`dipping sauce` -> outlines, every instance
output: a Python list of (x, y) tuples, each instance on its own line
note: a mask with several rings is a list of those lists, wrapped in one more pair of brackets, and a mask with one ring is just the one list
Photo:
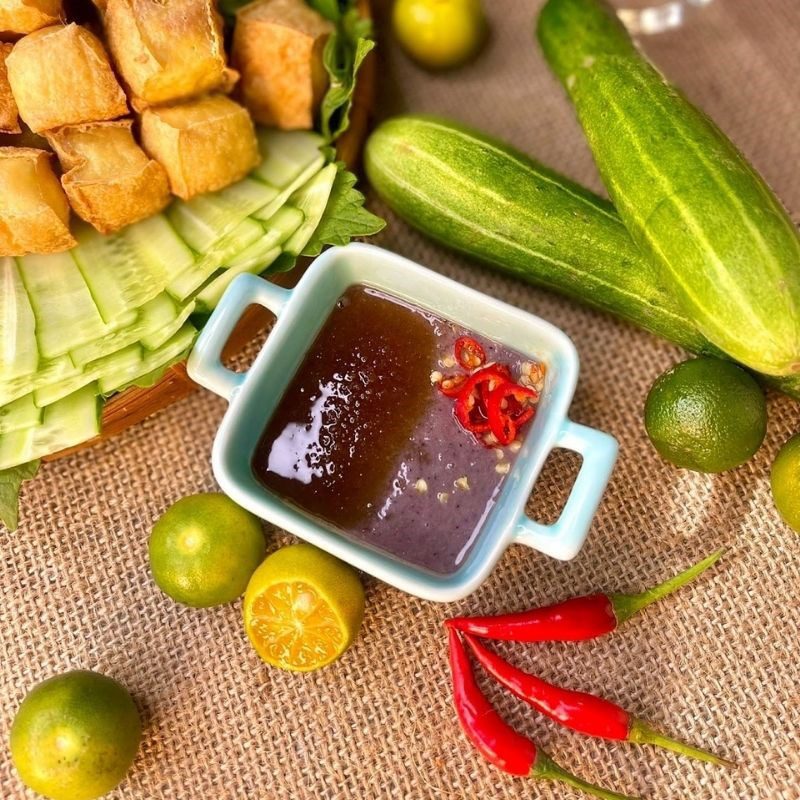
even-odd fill
[[(353, 286), (340, 298), (318, 335), (268, 423), (251, 462), (256, 477), (270, 491), (351, 538), (440, 575), (454, 572), (467, 557), (496, 501), (519, 449), (519, 441), (505, 448), (485, 446), (455, 420), (453, 398), (444, 396), (435, 385), (437, 374), (455, 373), (454, 342), (468, 331), (421, 309), (366, 286)], [(484, 348), (487, 360), (507, 364), (515, 375), (532, 367), (523, 356), (499, 344), (470, 334)]]

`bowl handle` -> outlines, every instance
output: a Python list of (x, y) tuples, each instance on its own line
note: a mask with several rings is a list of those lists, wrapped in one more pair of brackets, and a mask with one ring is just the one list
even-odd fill
[(292, 293), (255, 275), (245, 274), (237, 277), (231, 282), (198, 338), (187, 363), (187, 372), (192, 380), (228, 400), (247, 377), (247, 372), (237, 373), (225, 367), (221, 362), (223, 348), (246, 309), (253, 304), (261, 305), (274, 313), (278, 317)]
[(611, 475), (617, 456), (619, 447), (615, 438), (607, 433), (566, 420), (556, 438), (554, 447), (571, 450), (581, 455), (583, 460), (576, 479), (566, 503), (557, 521), (550, 525), (538, 523), (523, 513), (515, 528), (515, 541), (524, 544), (552, 557), (562, 560), (569, 560), (575, 557), (585, 542), (594, 516)]

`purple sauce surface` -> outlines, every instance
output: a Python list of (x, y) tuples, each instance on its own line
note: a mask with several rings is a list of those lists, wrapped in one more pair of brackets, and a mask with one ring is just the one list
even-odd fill
[(368, 286), (353, 286), (341, 297), (318, 335), (268, 423), (253, 457), (252, 468), (259, 481), (275, 494), (355, 540), (434, 573), (449, 574), (458, 569), (468, 555), (496, 501), (515, 458), (514, 448), (487, 448), (459, 425), (453, 415), (454, 400), (441, 394), (430, 378), (433, 371), (449, 374), (460, 370), (451, 363), (455, 338), (469, 333), (483, 345), (488, 360), (508, 364), (516, 376), (524, 359), (520, 354)]

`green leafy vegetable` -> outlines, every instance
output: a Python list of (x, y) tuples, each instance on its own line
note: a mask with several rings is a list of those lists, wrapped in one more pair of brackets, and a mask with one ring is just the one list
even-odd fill
[[(328, 141), (335, 141), (349, 126), (353, 93), (355, 89), (357, 74), (367, 55), (375, 46), (371, 19), (362, 17), (356, 6), (356, 0), (306, 0), (307, 4), (324, 17), (335, 24), (335, 31), (329, 38), (323, 52), (323, 64), (329, 78), (329, 86), (321, 104), (320, 113), (320, 130)], [(236, 12), (252, 0), (220, 0), (220, 9), (231, 28), (235, 24)]]
[(38, 460), (0, 472), (0, 521), (11, 531), (16, 530), (18, 525), (19, 493), (23, 481), (31, 479), (35, 476), (39, 468), (40, 463)]
[(342, 13), (342, 4), (346, 7), (349, 3), (340, 4), (339, 0), (306, 0), (307, 4), (323, 16), (333, 22), (337, 22), (341, 19)]
[(352, 238), (372, 235), (385, 228), (385, 222), (364, 207), (364, 195), (355, 188), (356, 176), (346, 170), (343, 164), (339, 163), (340, 170), (337, 175), (325, 211), (315, 232), (303, 251), (303, 256), (317, 256), (325, 245), (339, 246), (347, 244)]
[(327, 41), (323, 54), (323, 64), (329, 76), (330, 84), (321, 104), (320, 113), (320, 130), (327, 140), (333, 141), (343, 133), (349, 125), (353, 94), (356, 86), (357, 75), (366, 57), (375, 45), (372, 35), (372, 21), (361, 16), (356, 8), (350, 8), (338, 17), (336, 30)]

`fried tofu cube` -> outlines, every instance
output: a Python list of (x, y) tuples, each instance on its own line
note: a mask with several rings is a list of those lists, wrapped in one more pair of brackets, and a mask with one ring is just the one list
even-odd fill
[(0, 43), (0, 132), (17, 134), (22, 132), (19, 125), (18, 110), (7, 77), (5, 62), (14, 45)]
[(36, 133), (67, 125), (116, 118), (128, 114), (126, 97), (113, 72), (105, 50), (100, 40), (85, 28), (74, 24), (47, 27), (18, 40), (6, 61), (9, 82), (22, 120)]
[(59, 22), (62, 15), (62, 0), (0, 0), (0, 34), (16, 36), (27, 34), (39, 29)]
[(203, 193), (220, 189), (242, 178), (259, 163), (260, 159), (253, 123), (247, 110), (224, 95), (214, 95), (177, 105), (144, 110), (141, 120), (141, 138), (144, 149), (163, 166), (167, 173), (172, 193), (184, 199)]
[(242, 100), (257, 122), (282, 129), (309, 129), (313, 127), (315, 113), (329, 83), (322, 59), (323, 50), (334, 26), (301, 0), (256, 0), (238, 10), (232, 49), (232, 64), (241, 74)]
[(130, 91), (134, 108), (141, 110), (150, 105), (170, 104), (232, 86), (232, 72), (227, 69), (221, 18), (211, 0), (107, 0), (104, 21), (109, 48), (120, 75)]
[(62, 128), (48, 134), (47, 139), (58, 156), (64, 173), (60, 181), (74, 211), (102, 233), (110, 233), (139, 220), (149, 217), (163, 209), (170, 200), (169, 186), (166, 173), (159, 163), (148, 157), (133, 137), (131, 120), (90, 123)]
[(51, 153), (31, 148), (0, 148), (0, 256), (19, 256), (28, 253), (48, 253), (66, 250), (76, 243), (69, 229), (69, 204), (50, 163)]

